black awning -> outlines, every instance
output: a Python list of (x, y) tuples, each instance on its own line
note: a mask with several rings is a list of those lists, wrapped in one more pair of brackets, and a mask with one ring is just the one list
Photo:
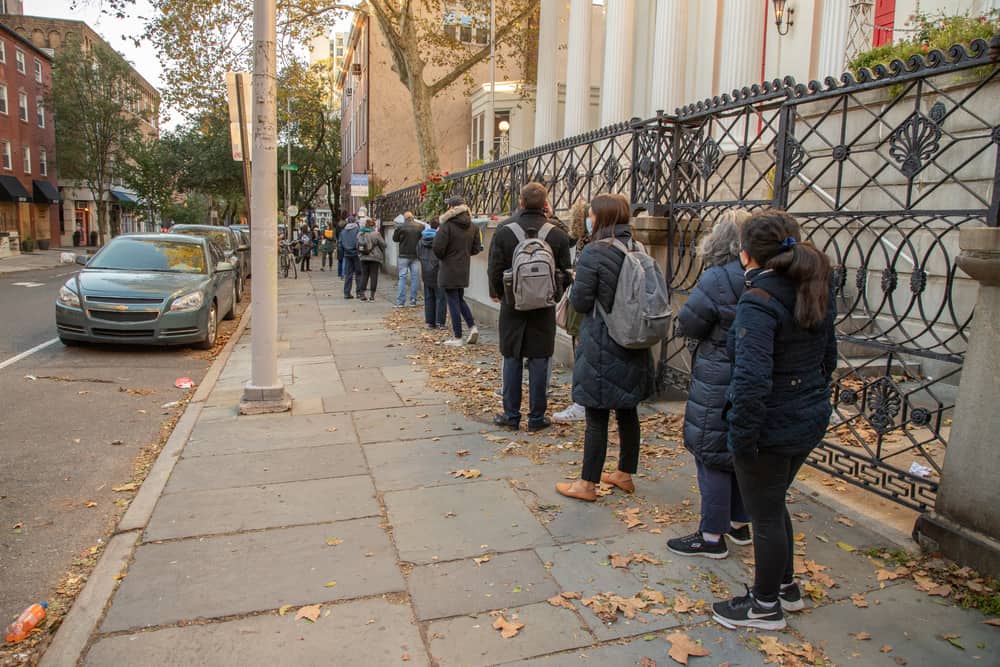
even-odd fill
[(16, 177), (4, 175), (0, 177), (0, 199), (8, 201), (27, 202), (31, 200), (31, 197)]
[(59, 203), (61, 199), (59, 192), (53, 184), (46, 180), (33, 179), (33, 198), (35, 203)]
[(137, 204), (138, 202), (133, 196), (126, 192), (114, 189), (110, 189), (110, 193), (114, 199), (121, 203), (130, 204)]

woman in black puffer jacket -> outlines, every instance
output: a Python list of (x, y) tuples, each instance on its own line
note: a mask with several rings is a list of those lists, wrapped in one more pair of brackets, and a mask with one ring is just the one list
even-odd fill
[(744, 272), (739, 260), (740, 228), (749, 215), (744, 209), (731, 209), (719, 219), (699, 245), (699, 255), (705, 270), (677, 317), (679, 333), (688, 338), (692, 353), (692, 369), (683, 432), (685, 446), (695, 457), (701, 504), (701, 520), (697, 532), (667, 541), (669, 551), (686, 556), (701, 556), (717, 559), (728, 556), (725, 534), (737, 545), (750, 544), (749, 521), (733, 470), (732, 456), (727, 447), (728, 425), (723, 416), (731, 374), (732, 360), (727, 349), (727, 335), (735, 315), (737, 303), (744, 290)]
[[(556, 484), (557, 491), (566, 496), (588, 501), (596, 501), (596, 484), (602, 482), (612, 484), (629, 493), (635, 489), (631, 476), (637, 471), (640, 439), (637, 405), (652, 394), (654, 383), (653, 359), (649, 350), (634, 350), (621, 347), (610, 336), (603, 318), (594, 312), (598, 301), (609, 317), (613, 317), (614, 296), (625, 255), (607, 241), (616, 239), (627, 245), (632, 243), (629, 203), (620, 195), (603, 194), (596, 197), (591, 204), (589, 232), (592, 240), (584, 249), (578, 261), (570, 298), (574, 310), (587, 314), (581, 327), (575, 355), (572, 399), (586, 408), (586, 424), (583, 469), (580, 481)], [(612, 409), (616, 414), (620, 439), (619, 470), (612, 473), (603, 473), (608, 441), (608, 426)]]

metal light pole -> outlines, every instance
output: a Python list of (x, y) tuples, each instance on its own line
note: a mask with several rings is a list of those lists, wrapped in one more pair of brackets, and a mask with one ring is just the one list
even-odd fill
[(291, 204), (290, 190), (291, 190), (291, 101), (290, 96), (286, 102), (287, 121), (286, 130), (286, 152), (285, 175), (285, 186), (284, 207), (286, 223), (288, 228), (287, 233), (291, 239), (293, 236), (293, 221), (289, 215), (289, 211)]
[(253, 168), (251, 186), (251, 230), (254, 249), (252, 256), (252, 290), (251, 381), (245, 386), (240, 406), (240, 414), (255, 414), (290, 410), (291, 402), (277, 374), (277, 166), (276, 81), (276, 0), (254, 0), (253, 23), (253, 90), (252, 116), (254, 125), (252, 154)]
[(490, 1), (490, 88), (489, 105), (487, 115), (487, 136), (489, 140), (487, 147), (491, 162), (497, 158), (496, 152), (494, 148), (495, 136), (495, 85), (496, 81), (495, 68), (495, 0)]

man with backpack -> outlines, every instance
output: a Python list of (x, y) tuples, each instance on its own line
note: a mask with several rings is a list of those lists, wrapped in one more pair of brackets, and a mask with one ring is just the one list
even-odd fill
[(549, 358), (553, 356), (556, 335), (555, 310), (571, 266), (570, 240), (568, 235), (549, 221), (545, 213), (547, 196), (546, 188), (538, 183), (529, 183), (521, 189), (518, 213), (498, 226), (490, 247), (488, 273), (491, 298), (501, 304), (499, 321), (501, 353), (503, 357), (503, 413), (495, 416), (493, 423), (514, 430), (520, 428), (523, 368), (527, 358), (529, 380), (529, 402), (528, 431), (537, 431), (552, 425), (545, 415), (547, 407), (547, 382)]
[(412, 212), (408, 211), (403, 214), (403, 223), (395, 228), (392, 239), (398, 244), (398, 292), (396, 306), (401, 308), (406, 306), (406, 285), (408, 276), (410, 283), (410, 307), (416, 307), (420, 280), (420, 262), (418, 258), (418, 246), (425, 227), (416, 221)]
[(358, 249), (358, 238), (360, 231), (360, 226), (352, 216), (338, 237), (338, 248), (340, 255), (343, 259), (344, 299), (353, 299), (353, 286), (356, 281), (360, 292), (361, 267)]

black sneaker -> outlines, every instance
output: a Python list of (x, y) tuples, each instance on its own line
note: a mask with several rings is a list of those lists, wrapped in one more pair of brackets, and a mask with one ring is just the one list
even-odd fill
[(503, 414), (496, 414), (493, 419), (493, 423), (496, 425), (509, 430), (515, 431), (519, 430), (519, 422), (514, 421), (507, 419)]
[(527, 429), (530, 432), (537, 432), (549, 428), (552, 424), (551, 419), (543, 417), (540, 421), (536, 422), (529, 422)]
[(749, 523), (739, 528), (731, 528), (727, 534), (728, 538), (735, 544), (741, 546), (745, 546), (751, 544), (752, 542)]
[(789, 585), (782, 585), (779, 591), (779, 598), (783, 611), (788, 612), (796, 612), (804, 609), (805, 605), (799, 588), (796, 582)]
[(787, 624), (784, 618), (781, 605), (776, 603), (772, 608), (767, 608), (761, 605), (754, 597), (751, 591), (747, 587), (747, 594), (727, 601), (713, 603), (713, 620), (728, 628), (748, 627), (766, 630), (779, 630), (785, 628)]
[(687, 536), (668, 540), (667, 545), (668, 549), (674, 553), (684, 556), (701, 556), (713, 559), (722, 559), (728, 557), (728, 551), (724, 539), (720, 538), (718, 542), (713, 543), (704, 539), (700, 530)]

